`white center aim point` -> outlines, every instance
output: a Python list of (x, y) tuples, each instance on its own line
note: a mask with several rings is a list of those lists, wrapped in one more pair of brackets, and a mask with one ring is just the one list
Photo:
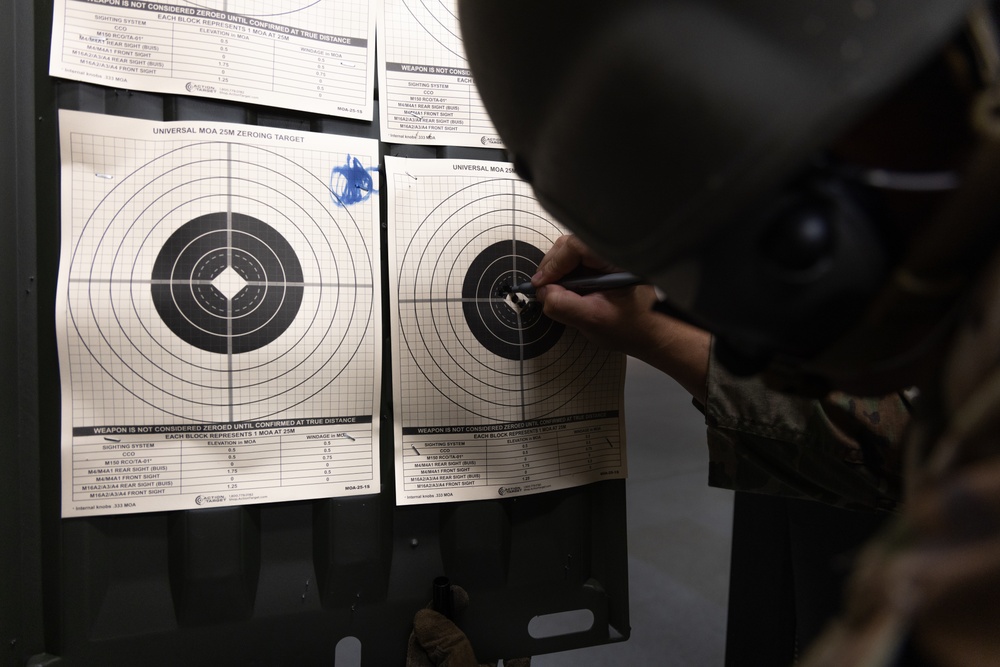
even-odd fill
[(246, 281), (234, 270), (230, 267), (227, 267), (212, 281), (212, 285), (228, 299), (230, 300), (246, 286)]
[(515, 313), (520, 314), (522, 309), (522, 304), (515, 297), (515, 293), (508, 293), (504, 299), (505, 302)]
[(522, 293), (509, 292), (505, 297), (504, 300), (507, 305), (518, 314), (522, 313), (523, 309), (527, 307), (530, 303), (530, 299)]

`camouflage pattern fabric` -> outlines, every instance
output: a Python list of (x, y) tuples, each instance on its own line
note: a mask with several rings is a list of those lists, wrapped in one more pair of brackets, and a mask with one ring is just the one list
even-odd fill
[(910, 404), (901, 393), (879, 398), (856, 398), (836, 391), (819, 400), (776, 392), (759, 379), (734, 377), (712, 358), (709, 367), (706, 418), (710, 459), (709, 484), (715, 487), (811, 500), (854, 510), (894, 510), (900, 502), (902, 473), (899, 447), (911, 418)]
[(848, 591), (845, 611), (807, 655), (803, 663), (809, 667), (906, 665), (906, 656), (918, 655), (928, 664), (949, 667), (972, 667), (1000, 665), (1000, 256), (996, 256), (966, 317), (954, 337), (930, 406), (921, 406), (920, 417), (906, 442), (906, 494), (900, 515), (859, 555)]

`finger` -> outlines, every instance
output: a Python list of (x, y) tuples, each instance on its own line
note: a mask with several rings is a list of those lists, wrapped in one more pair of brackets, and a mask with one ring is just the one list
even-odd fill
[(435, 663), (431, 661), (427, 653), (419, 643), (412, 630), (408, 638), (405, 667), (435, 667)]
[(571, 243), (577, 246), (581, 257), (581, 262), (583, 266), (603, 272), (609, 272), (620, 271), (621, 269), (597, 254), (578, 237), (572, 236)]
[(582, 266), (607, 273), (620, 270), (613, 264), (595, 253), (577, 236), (568, 234), (558, 238), (549, 251), (538, 265), (538, 270), (531, 279), (532, 284), (537, 288), (557, 281), (571, 272), (577, 267)]
[(453, 605), (455, 612), (460, 612), (466, 609), (469, 603), (469, 596), (466, 590), (460, 586), (452, 583), (451, 590), (453, 598)]
[(543, 307), (543, 313), (550, 318), (565, 325), (583, 329), (591, 327), (598, 318), (601, 308), (604, 304), (600, 295), (583, 296), (566, 289), (559, 285), (548, 285), (538, 290), (537, 296)]
[(587, 245), (575, 235), (564, 235), (558, 239), (539, 264), (536, 274), (532, 278), (532, 283), (537, 287), (557, 281), (580, 266), (605, 271), (614, 270), (614, 266), (591, 251)]
[(532, 278), (532, 283), (537, 287), (556, 281), (571, 271), (580, 264), (581, 259), (579, 247), (570, 241), (576, 237), (568, 235), (563, 235), (555, 241), (552, 247), (545, 255), (539, 264), (535, 274)]
[(471, 644), (465, 634), (455, 624), (442, 614), (429, 609), (422, 609), (415, 614), (413, 632), (420, 645), (434, 664), (446, 667), (478, 667)]

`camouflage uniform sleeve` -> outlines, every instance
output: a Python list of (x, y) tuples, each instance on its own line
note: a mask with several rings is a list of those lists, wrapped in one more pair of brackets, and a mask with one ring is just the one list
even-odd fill
[(856, 560), (843, 613), (804, 657), (802, 666), (821, 667), (906, 665), (917, 655), (922, 664), (944, 667), (990, 667), (1000, 664), (1000, 422), (1000, 255), (996, 255), (979, 293), (956, 330), (938, 376), (939, 383), (922, 404), (917, 427), (908, 432), (906, 444), (906, 500), (899, 515), (864, 550)]
[(900, 443), (910, 418), (909, 404), (900, 393), (878, 398), (858, 398), (835, 392), (819, 400), (784, 394), (768, 388), (760, 379), (735, 377), (725, 371), (712, 355), (710, 360), (705, 410), (710, 458), (709, 484), (716, 487), (812, 500), (851, 509), (894, 509), (900, 500), (901, 486)]

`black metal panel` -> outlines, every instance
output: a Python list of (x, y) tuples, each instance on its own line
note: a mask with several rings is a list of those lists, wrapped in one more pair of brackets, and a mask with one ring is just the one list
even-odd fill
[(24, 550), (30, 553), (31, 545), (25, 543), (25, 527), (22, 521), (22, 502), (31, 498), (21, 493), (22, 478), (29, 475), (31, 461), (24, 461), (21, 454), (18, 411), (20, 399), (17, 379), (19, 375), (19, 331), (25, 317), (18, 259), (18, 232), (20, 218), (31, 214), (23, 208), (21, 199), (26, 193), (19, 173), (27, 166), (20, 163), (17, 128), (26, 106), (16, 93), (22, 77), (16, 66), (25, 64), (16, 36), (19, 13), (13, 3), (6, 3), (0, 11), (0, 62), (5, 64), (0, 70), (0, 90), (8, 92), (0, 98), (0, 193), (0, 232), (4, 239), (0, 246), (0, 313), (0, 377), (8, 381), (0, 382), (0, 481), (0, 528), (5, 537), (0, 544), (0, 665), (20, 664), (29, 649), (27, 635), (30, 619), (25, 617), (28, 593), (21, 575)]
[[(13, 315), (0, 320), (0, 420), (15, 427), (0, 429), (0, 651), (2, 665), (332, 665), (342, 638), (360, 640), (362, 665), (401, 664), (415, 611), (431, 601), (432, 581), (442, 574), (468, 590), (472, 602), (458, 617), (482, 659), (554, 651), (624, 639), (629, 635), (624, 482), (619, 480), (525, 498), (413, 507), (395, 507), (390, 355), (387, 345), (383, 361), (381, 489), (376, 495), (217, 509), (60, 519), (59, 379), (55, 337), (55, 300), (60, 230), (57, 108), (155, 120), (206, 120), (377, 138), (378, 124), (209, 99), (136, 92), (50, 78), (47, 74), (52, 3), (16, 0), (0, 10), (0, 51), (4, 59), (0, 89), (14, 92), (0, 99), (0, 209), (15, 212), (0, 221), (0, 309)], [(577, 609), (590, 609), (595, 621), (589, 631), (535, 640), (527, 630), (533, 616)], [(499, 149), (380, 145), (380, 154), (424, 158), (507, 159)], [(382, 249), (387, 248), (386, 197), (381, 198)], [(388, 322), (388, 281), (383, 279), (383, 319)]]

